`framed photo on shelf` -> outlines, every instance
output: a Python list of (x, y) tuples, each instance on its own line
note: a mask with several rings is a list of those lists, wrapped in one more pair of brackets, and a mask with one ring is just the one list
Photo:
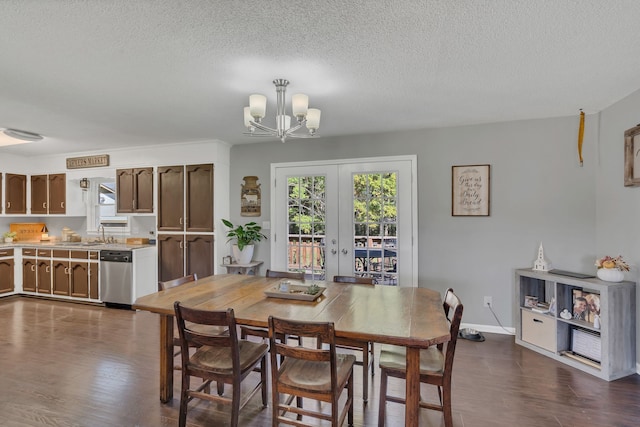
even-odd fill
[(224, 265), (231, 265), (233, 260), (231, 256), (226, 256), (222, 258), (223, 264)]
[(468, 165), (452, 166), (452, 216), (490, 216), (490, 165), (485, 164), (483, 165)]
[(640, 133), (640, 124), (634, 127), (625, 131), (624, 136), (625, 143), (624, 160), (624, 186), (640, 186), (640, 138), (636, 138)]
[(585, 321), (593, 325), (596, 317), (600, 315), (600, 295), (597, 293), (585, 291), (581, 289), (573, 289), (572, 293), (573, 299), (573, 309), (572, 311), (573, 319)]
[(524, 306), (529, 308), (536, 307), (538, 303), (538, 297), (526, 295), (525, 298), (524, 302)]

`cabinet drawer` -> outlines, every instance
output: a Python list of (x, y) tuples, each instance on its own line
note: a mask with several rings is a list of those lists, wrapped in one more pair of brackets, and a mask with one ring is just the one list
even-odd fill
[(556, 352), (556, 320), (552, 317), (542, 314), (535, 313), (527, 310), (521, 310), (522, 322), (522, 340), (552, 352)]
[(36, 254), (36, 249), (29, 249), (26, 248), (22, 249), (22, 254), (25, 256), (35, 256)]
[(37, 252), (37, 256), (42, 257), (50, 257), (52, 253), (52, 250), (48, 249), (38, 249)]
[(72, 250), (71, 253), (71, 258), (78, 259), (88, 259), (88, 251), (84, 251)]
[(99, 258), (99, 252), (95, 251), (90, 251), (89, 254), (89, 259), (92, 260), (98, 260)]
[(14, 249), (0, 249), (0, 257), (10, 257), (14, 255)]
[(69, 258), (70, 256), (70, 251), (68, 250), (53, 250), (53, 257), (56, 258)]

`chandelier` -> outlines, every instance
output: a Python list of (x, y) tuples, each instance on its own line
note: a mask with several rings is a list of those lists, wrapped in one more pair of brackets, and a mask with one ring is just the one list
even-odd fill
[[(277, 79), (272, 82), (276, 85), (277, 99), (276, 122), (276, 128), (272, 128), (262, 124), (262, 120), (265, 116), (266, 112), (266, 96), (258, 94), (254, 94), (250, 95), (250, 105), (244, 108), (244, 124), (248, 131), (243, 134), (258, 137), (277, 137), (284, 143), (287, 137), (298, 138), (305, 138), (318, 136), (317, 133), (319, 126), (321, 111), (318, 109), (308, 108), (308, 96), (303, 94), (294, 94), (291, 101), (292, 107), (292, 114), (298, 122), (291, 127), (291, 116), (285, 114), (285, 98), (286, 88), (289, 83), (287, 79)], [(306, 125), (309, 133), (294, 133)]]

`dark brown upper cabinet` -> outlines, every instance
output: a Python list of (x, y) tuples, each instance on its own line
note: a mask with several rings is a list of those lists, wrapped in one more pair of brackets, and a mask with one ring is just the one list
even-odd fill
[(158, 230), (165, 231), (208, 232), (213, 231), (213, 200), (214, 168), (213, 164), (205, 164), (201, 165), (175, 166), (158, 167)]
[(165, 231), (184, 231), (184, 166), (157, 167), (158, 197), (158, 230)]
[(153, 213), (153, 167), (144, 168), (122, 169), (116, 170), (116, 184), (117, 190), (116, 200), (118, 213)]
[(26, 175), (12, 174), (7, 173), (5, 176), (5, 214), (26, 214), (27, 205), (26, 200), (26, 189), (27, 177)]
[(31, 175), (31, 214), (66, 214), (66, 174), (62, 173), (61, 174), (41, 175)]
[(213, 211), (214, 179), (214, 169), (213, 164), (203, 164), (201, 165), (192, 165), (186, 166), (186, 196), (185, 200), (186, 208), (186, 219), (185, 224), (187, 232), (213, 232)]

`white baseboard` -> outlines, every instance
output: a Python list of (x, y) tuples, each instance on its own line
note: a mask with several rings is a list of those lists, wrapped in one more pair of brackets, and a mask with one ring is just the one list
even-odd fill
[(637, 363), (636, 366), (636, 373), (639, 374), (640, 374), (640, 363)]
[(489, 325), (472, 324), (462, 323), (460, 329), (469, 328), (477, 330), (481, 332), (515, 335), (515, 328), (511, 327), (507, 328), (503, 328), (499, 326)]

